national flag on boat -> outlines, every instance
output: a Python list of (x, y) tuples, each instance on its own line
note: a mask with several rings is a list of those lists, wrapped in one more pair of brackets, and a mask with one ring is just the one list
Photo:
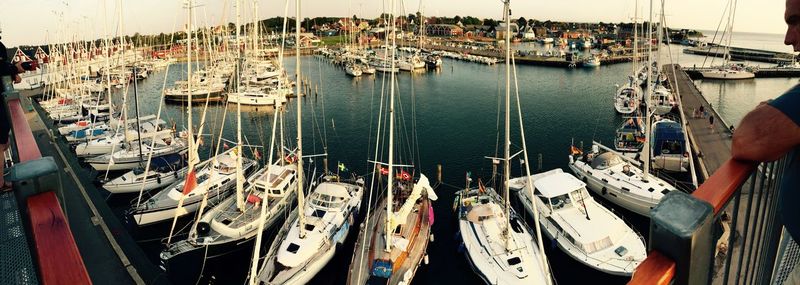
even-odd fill
[(583, 154), (582, 150), (574, 146), (571, 146), (570, 151), (572, 155), (579, 155)]
[(381, 175), (388, 175), (389, 173), (389, 172), (388, 168), (380, 167), (380, 171), (379, 169)]
[(479, 177), (478, 182), (478, 186), (480, 194), (481, 193), (485, 193), (486, 191), (485, 187), (482, 183), (482, 182)]
[(224, 142), (223, 144), (223, 148), (227, 150), (228, 149), (231, 147), (226, 143), (228, 142)]
[(285, 161), (289, 163), (294, 163), (296, 160), (296, 156), (292, 155), (294, 154), (290, 154), (285, 157)]
[(193, 169), (187, 174), (182, 193), (185, 195), (189, 194), (193, 189), (197, 187), (196, 173), (194, 169)]
[(404, 171), (401, 170), (396, 177), (398, 179), (407, 180), (405, 181), (411, 180), (411, 176), (408, 172)]
[(261, 159), (261, 153), (257, 150), (259, 149), (255, 149), (253, 154), (256, 159)]

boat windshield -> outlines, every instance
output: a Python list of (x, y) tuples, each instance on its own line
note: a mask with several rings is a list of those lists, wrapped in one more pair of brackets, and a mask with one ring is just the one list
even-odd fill
[(310, 198), (312, 204), (319, 207), (326, 208), (340, 208), (344, 203), (344, 198), (329, 195), (320, 193), (313, 193)]
[(570, 197), (569, 194), (564, 194), (562, 195), (561, 195), (550, 198), (552, 208), (555, 212), (555, 210), (567, 209), (573, 207), (573, 205)]

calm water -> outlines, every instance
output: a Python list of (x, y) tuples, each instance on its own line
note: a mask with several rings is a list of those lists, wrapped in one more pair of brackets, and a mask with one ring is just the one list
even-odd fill
[[(436, 164), (442, 164), (444, 184), (436, 190), (440, 200), (435, 203), (435, 241), (429, 246), (430, 264), (421, 267), (415, 280), (416, 284), (441, 284), (457, 282), (464, 284), (480, 284), (479, 278), (473, 273), (455, 241), (456, 223), (452, 210), (453, 193), (464, 184), (464, 174), (468, 171), (485, 179), (491, 176), (491, 162), (483, 157), (498, 154), (498, 99), (503, 87), (504, 65), (490, 66), (445, 59), (441, 71), (418, 74), (398, 74), (398, 112), (405, 120), (397, 127), (401, 135), (399, 150), (406, 157), (414, 151), (416, 169), (432, 179), (436, 178)], [(619, 64), (592, 69), (570, 69), (524, 66), (517, 67), (518, 80), (528, 149), (531, 156), (532, 169), (536, 170), (536, 156), (540, 153), (542, 169), (566, 168), (568, 148), (571, 142), (609, 141), (622, 119), (614, 113), (612, 96), (616, 84), (624, 82), (631, 69), (631, 64)], [(368, 172), (367, 159), (373, 159), (377, 111), (384, 79), (381, 75), (352, 79), (339, 69), (313, 57), (303, 57), (303, 72), (319, 90), (319, 95), (304, 97), (304, 153), (322, 153), (326, 145), (332, 167), (340, 160), (352, 171), (361, 174)], [(698, 82), (702, 91), (728, 122), (737, 123), (746, 112), (761, 101), (775, 97), (795, 83), (797, 79), (759, 79), (739, 82)], [(602, 284), (623, 284), (627, 279), (606, 275), (580, 264), (546, 242), (545, 247), (558, 284), (577, 284), (586, 280), (598, 281)], [(242, 108), (243, 135), (250, 144), (265, 145), (269, 142), (273, 110), (268, 108)], [(206, 265), (206, 278), (213, 276), (221, 284), (241, 284), (249, 264), (249, 253), (242, 253)], [(339, 251), (334, 259), (312, 283), (318, 284), (343, 284), (351, 254), (352, 242)], [(165, 72), (158, 72), (140, 83), (140, 103), (142, 114), (154, 113), (158, 107)], [(228, 111), (223, 133), (225, 138), (235, 140), (235, 106), (214, 105), (208, 108), (206, 125), (218, 134), (224, 112)], [(286, 141), (294, 144), (296, 100), (292, 100), (286, 115)], [(702, 63), (703, 57), (682, 54), (679, 46), (671, 46), (674, 61), (678, 61), (685, 66)], [(643, 234), (647, 235), (648, 221), (625, 210), (615, 209)], [(176, 105), (165, 105), (163, 114), (182, 126), (185, 121), (185, 109)], [(157, 241), (143, 239), (142, 245), (156, 263), (160, 248)], [(168, 86), (185, 72), (185, 64), (177, 64), (167, 73)], [(111, 199), (112, 206), (122, 209), (130, 198)], [(514, 131), (514, 149), (519, 149), (518, 131)], [(288, 69), (294, 70), (294, 58), (287, 58)], [(669, 59), (665, 48), (662, 52), (662, 62), (667, 63)], [(163, 232), (147, 233), (149, 237), (167, 235)], [(415, 138), (419, 149), (409, 147)], [(202, 108), (195, 108), (197, 121)], [(519, 175), (519, 168), (515, 166), (514, 174)], [(188, 285), (196, 280), (185, 280)]]

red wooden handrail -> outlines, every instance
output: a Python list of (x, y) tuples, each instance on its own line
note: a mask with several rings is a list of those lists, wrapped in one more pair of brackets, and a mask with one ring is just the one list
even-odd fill
[(33, 134), (21, 105), (19, 99), (12, 99), (7, 101), (13, 129), (13, 133), (17, 152), (20, 160), (19, 162), (24, 162), (42, 158), (41, 153), (34, 138)]
[(31, 196), (27, 201), (31, 227), (39, 269), (41, 283), (46, 285), (53, 284), (93, 284), (74, 239), (68, 222), (54, 192), (50, 191)]
[(757, 164), (753, 162), (747, 162), (729, 159), (718, 169), (695, 191), (691, 194), (696, 198), (705, 201), (712, 205), (715, 216), (725, 206), (734, 194), (738, 191), (740, 186), (747, 180), (754, 169), (756, 168)]
[[(757, 166), (756, 162), (747, 162), (729, 159), (718, 169), (701, 185), (692, 194), (695, 198), (710, 203), (714, 210), (714, 215), (717, 215), (750, 176)], [(668, 257), (657, 251), (652, 251), (645, 260), (637, 267), (631, 280), (629, 281), (628, 285), (665, 285), (669, 284), (674, 276), (676, 266), (674, 261)]]
[(644, 261), (637, 268), (628, 284), (645, 285), (669, 285), (674, 276), (676, 266), (674, 261), (657, 251), (652, 251)]

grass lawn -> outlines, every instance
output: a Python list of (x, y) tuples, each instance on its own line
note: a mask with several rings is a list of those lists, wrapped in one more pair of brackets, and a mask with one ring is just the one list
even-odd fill
[(321, 37), (320, 40), (321, 40), (323, 45), (336, 45), (342, 43), (346, 41), (344, 36), (335, 35), (337, 36), (333, 36)]

